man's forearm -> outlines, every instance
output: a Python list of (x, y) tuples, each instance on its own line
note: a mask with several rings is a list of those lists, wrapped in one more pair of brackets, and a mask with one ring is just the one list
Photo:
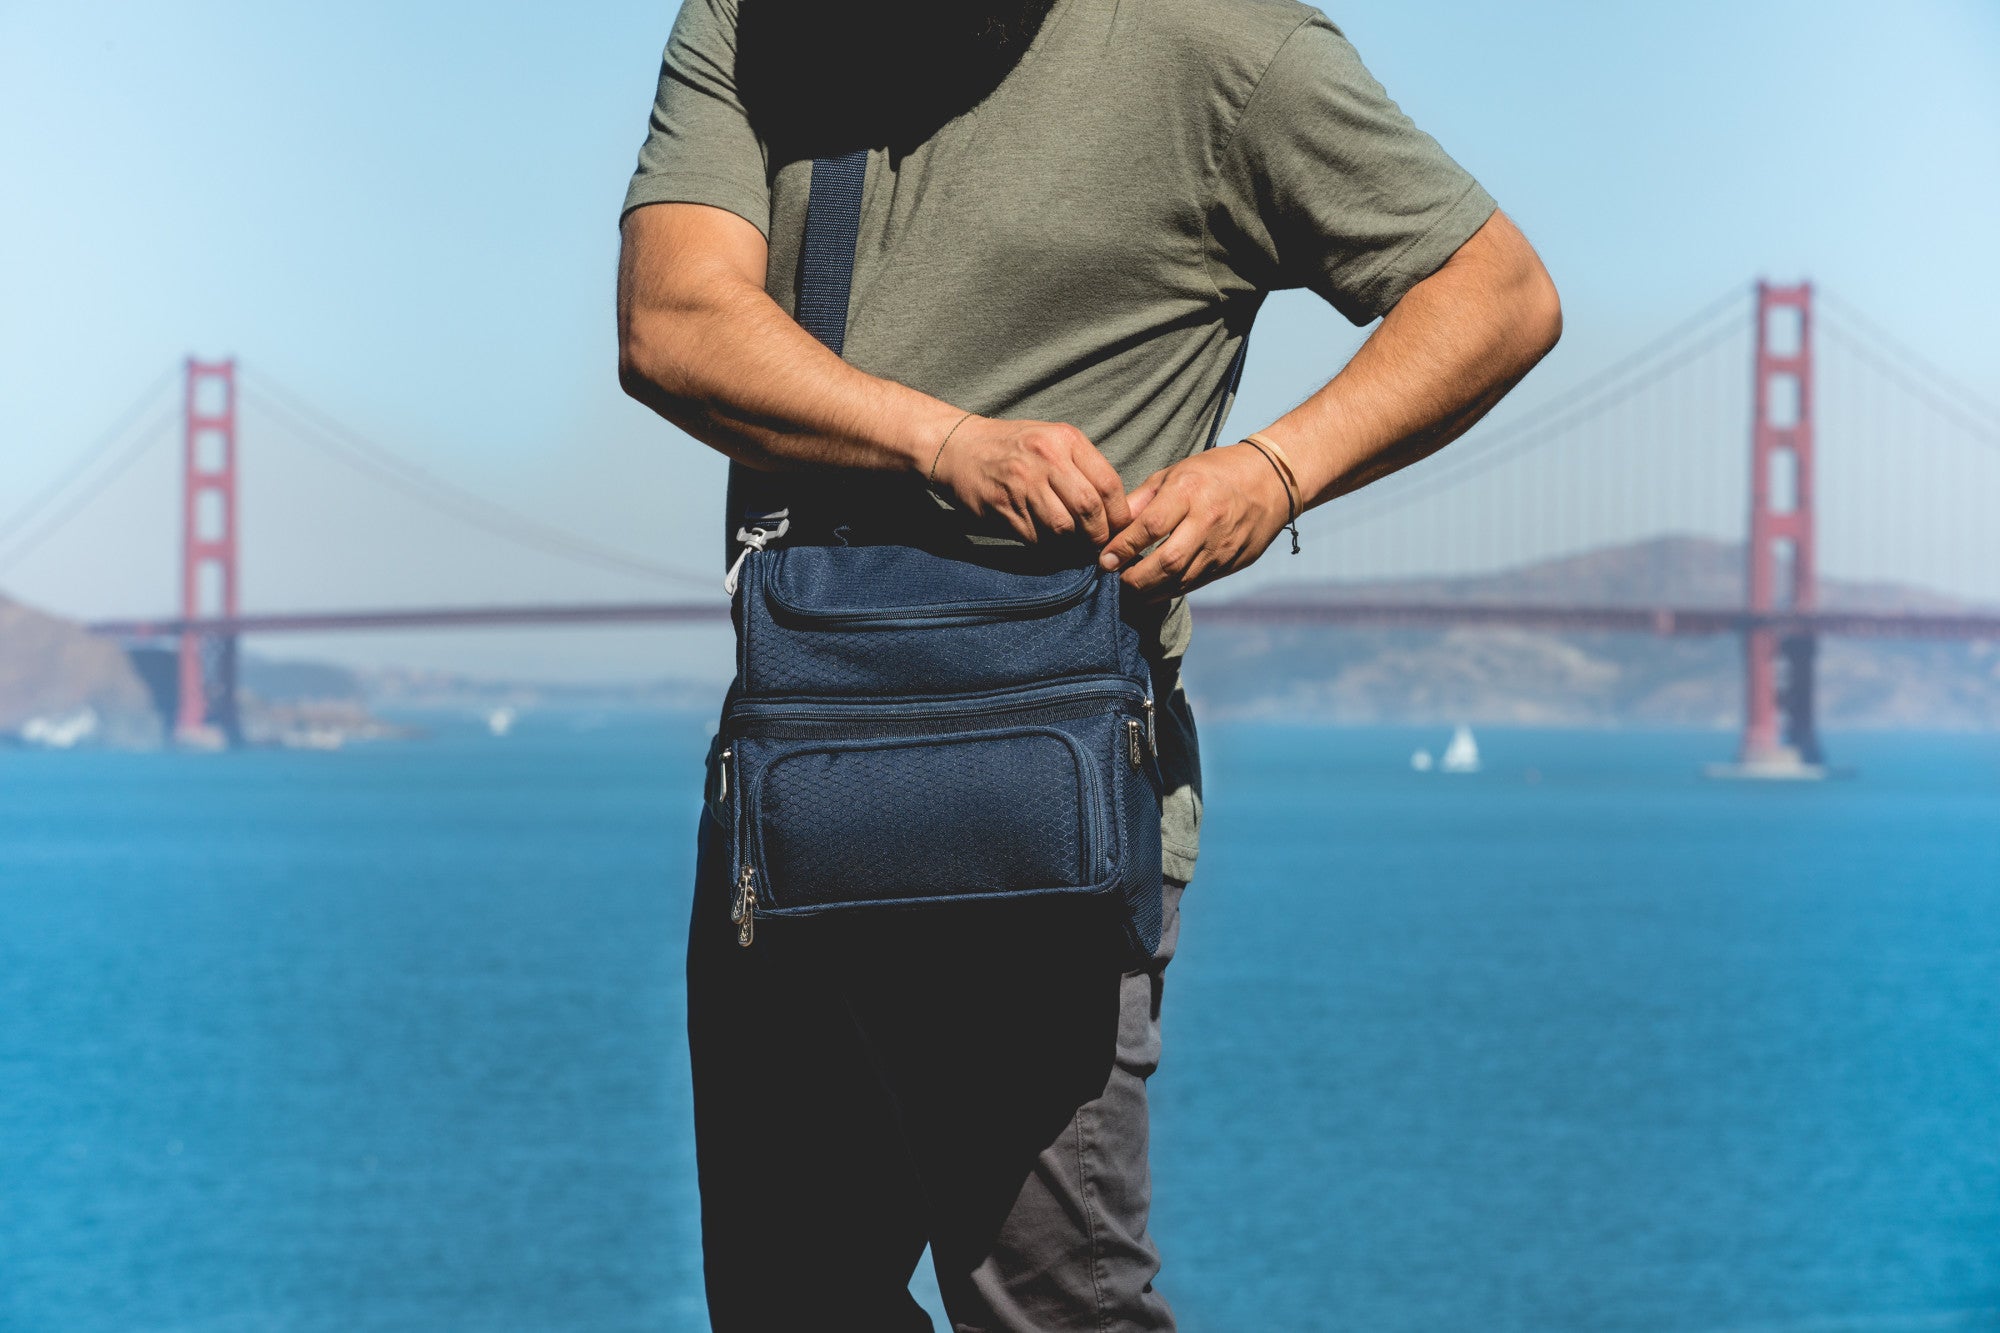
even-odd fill
[(1561, 332), (1560, 306), (1552, 283), (1523, 236), (1498, 213), (1448, 263), (1411, 289), (1336, 378), (1265, 431), (1289, 453), (1307, 506), (1359, 489), (1434, 452), (1469, 429), (1546, 354)]
[(845, 363), (784, 313), (762, 287), (767, 255), (764, 239), (750, 223), (722, 210), (687, 203), (638, 208), (626, 218), (619, 277), (620, 380), (626, 391), (698, 439), (748, 466), (765, 470), (835, 468), (918, 473), (980, 523), (1029, 541), (1080, 534), (1100, 547), (1130, 519), (1119, 475), (1079, 429), (1064, 423), (985, 418)]
[(627, 392), (697, 438), (748, 466), (768, 470), (828, 467), (885, 471), (921, 471), (961, 411), (936, 398), (857, 370), (822, 345), (772, 301), (762, 287), (763, 239), (747, 223), (713, 209), (640, 209), (628, 219), (619, 275), (620, 378)]

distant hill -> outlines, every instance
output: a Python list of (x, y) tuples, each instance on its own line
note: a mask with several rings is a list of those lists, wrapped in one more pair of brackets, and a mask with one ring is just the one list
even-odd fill
[[(1734, 636), (1710, 639), (1608, 634), (1553, 634), (1510, 629), (1399, 631), (1202, 626), (1198, 608), (1195, 644), (1188, 661), (1189, 688), (1211, 715), (1297, 717), (1330, 721), (1582, 725), (1732, 726), (1741, 714), (1741, 648)], [(1665, 537), (1472, 577), (1295, 584), (1247, 595), (1245, 600), (1524, 602), (1614, 605), (1741, 606), (1743, 599), (1743, 551), (1739, 545), (1689, 537)], [(1822, 723), (1827, 726), (2000, 729), (2000, 643), (1910, 643), (1832, 639), (1822, 643), (1819, 678)], [(1940, 612), (1967, 609), (1966, 604), (1928, 590), (1897, 585), (1822, 580), (1821, 599), (1826, 609)]]
[(63, 719), (90, 709), (97, 716), (95, 739), (107, 744), (138, 747), (159, 744), (163, 728), (151, 694), (119, 644), (87, 633), (76, 625), (0, 596), (0, 736), (16, 734), (35, 719)]
[[(137, 663), (119, 642), (88, 633), (75, 623), (0, 597), (0, 742), (51, 727), (75, 726), (87, 712), (95, 722), (80, 728), (78, 743), (123, 748), (151, 748), (164, 742), (167, 728), (162, 712), (171, 707), (177, 672), (171, 642), (139, 653)], [(245, 653), (240, 661), (241, 704), (246, 734), (256, 741), (276, 739), (297, 727), (298, 718), (318, 719), (323, 730), (336, 725), (356, 734), (380, 732), (381, 726), (368, 714), (362, 683), (352, 670), (324, 663), (273, 660)]]
[(339, 701), (359, 702), (366, 696), (360, 677), (348, 668), (321, 662), (266, 658), (256, 654), (244, 654), (240, 666), (240, 685), (245, 692), (264, 702), (276, 704)]

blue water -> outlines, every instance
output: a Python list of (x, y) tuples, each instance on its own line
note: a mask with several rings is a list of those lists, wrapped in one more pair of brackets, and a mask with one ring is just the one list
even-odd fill
[[(1693, 773), (1728, 748), (1723, 736), (1486, 732), (1480, 776), (1414, 775), (1404, 756), (1436, 733), (1215, 726), (1206, 731), (1211, 799), (1206, 851), (1166, 993), (1167, 1061), (1154, 1086), (1161, 1281), (1189, 1330), (1450, 1333), (2000, 1329), (2000, 739), (1837, 736), (1854, 781), (1798, 788), (1704, 784)], [(544, 712), (503, 742), (447, 717), (430, 740), (329, 754), (135, 755), (0, 752), (0, 1328), (8, 1332), (675, 1333), (702, 1328), (678, 970), (704, 718), (589, 719)]]

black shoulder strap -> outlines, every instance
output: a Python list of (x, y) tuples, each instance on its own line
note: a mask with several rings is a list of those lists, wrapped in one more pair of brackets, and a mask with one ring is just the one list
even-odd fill
[(801, 260), (801, 273), (796, 305), (799, 324), (838, 355), (843, 351), (868, 154), (864, 149), (838, 157), (814, 160)]
[[(837, 355), (843, 351), (868, 154), (865, 148), (837, 157), (814, 160), (794, 312), (801, 325)], [(735, 560), (745, 533), (760, 529), (773, 536), (790, 520), (790, 490), (783, 475), (753, 470), (732, 462), (729, 468), (725, 531), (725, 563)]]

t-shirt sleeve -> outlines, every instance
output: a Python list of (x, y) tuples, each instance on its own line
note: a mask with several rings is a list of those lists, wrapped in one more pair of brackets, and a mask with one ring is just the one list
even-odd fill
[(1438, 269), (1494, 213), (1494, 200), (1435, 140), (1415, 126), (1365, 68), (1353, 47), (1332, 23), (1316, 14), (1294, 31), (1265, 70), (1224, 150), (1210, 229), (1229, 268), (1258, 288), (1309, 287), (1354, 323), (1364, 324), (1391, 309), (1412, 286)]
[(717, 207), (741, 216), (768, 235), (770, 206), (765, 150), (752, 127), (736, 88), (736, 0), (684, 0), (664, 53), (649, 127), (620, 215), (646, 204), (688, 201)]

